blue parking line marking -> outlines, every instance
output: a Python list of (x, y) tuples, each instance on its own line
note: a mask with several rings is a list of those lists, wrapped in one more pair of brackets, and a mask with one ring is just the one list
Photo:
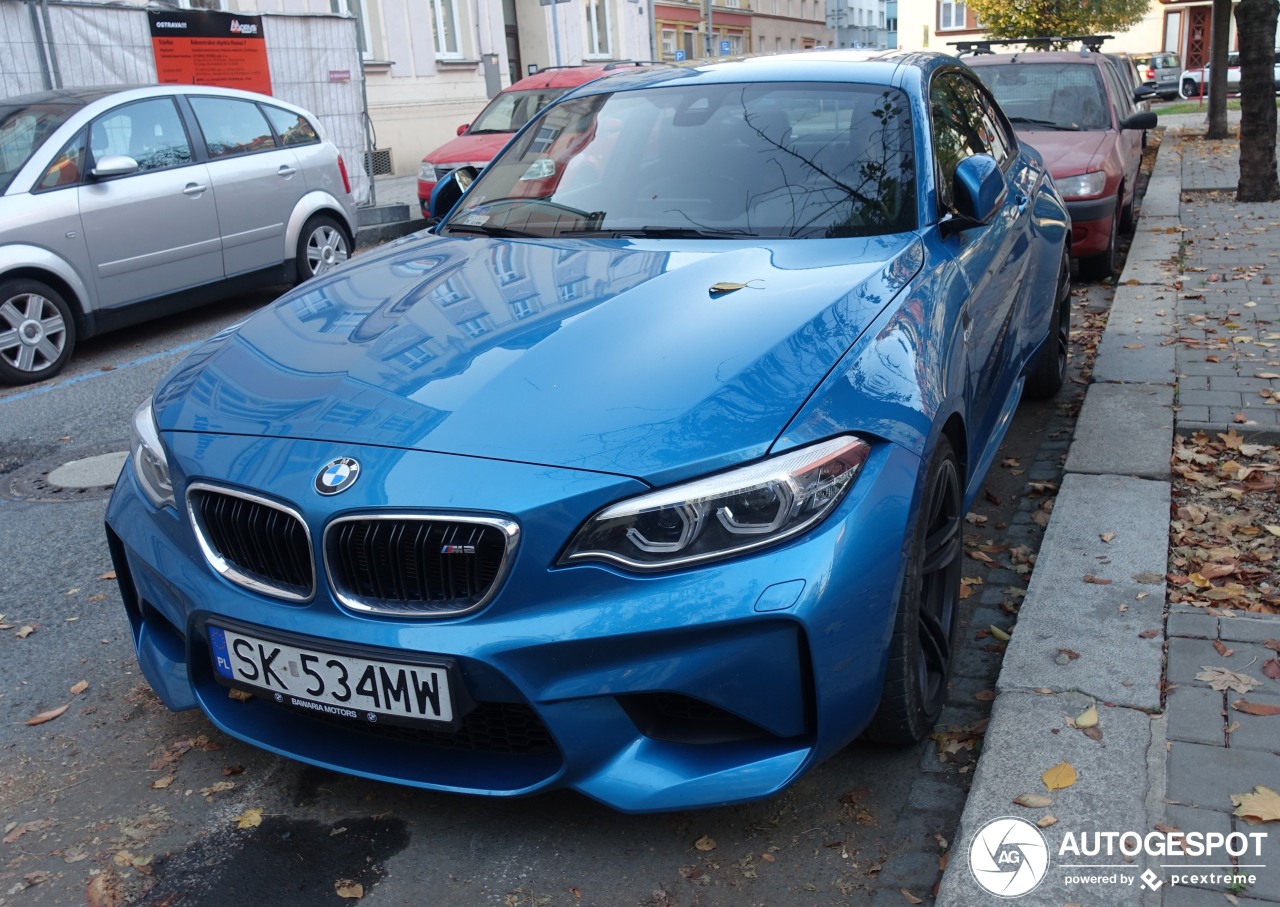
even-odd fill
[(80, 375), (50, 385), (0, 397), (0, 405), (11, 403), (56, 390), (94, 378), (104, 377), (112, 373), (146, 364), (165, 357), (181, 355), (206, 343), (206, 338), (195, 341), (161, 352), (148, 355), (116, 366), (109, 371), (101, 370)]

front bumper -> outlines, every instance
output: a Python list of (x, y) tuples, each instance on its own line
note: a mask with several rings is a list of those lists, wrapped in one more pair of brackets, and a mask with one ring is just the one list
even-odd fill
[[(637, 482), (589, 473), (375, 448), (338, 452), (360, 458), (369, 477), (364, 500), (293, 500), (319, 540), (321, 526), (336, 515), (385, 507), (387, 489), (400, 489), (395, 508), (457, 507), (460, 488), (477, 511), (507, 513), (523, 526), (520, 546), (502, 588), (483, 610), (459, 618), (411, 619), (365, 616), (343, 609), (321, 576), (311, 601), (289, 604), (226, 581), (208, 566), (183, 515), (149, 506), (127, 467), (108, 508), (108, 536), (140, 663), (149, 681), (170, 709), (200, 707), (224, 732), (271, 751), (329, 769), (423, 788), (497, 796), (519, 795), (556, 787), (572, 788), (621, 810), (639, 812), (719, 805), (769, 796), (859, 734), (878, 706), (911, 498), (920, 463), (903, 449), (879, 444), (849, 495), (833, 515), (804, 537), (748, 557), (669, 574), (637, 576), (596, 565), (554, 568), (559, 548), (586, 514), (637, 489)], [(466, 698), (475, 706), (459, 729), (379, 727), (287, 708), (263, 698), (235, 702), (213, 676), (206, 625), (211, 618), (324, 647), (338, 641), (385, 657), (400, 654), (452, 658)], [(245, 464), (234, 484), (255, 488), (309, 488), (309, 469), (335, 456), (335, 444), (290, 441), (287, 458), (270, 456), (271, 441), (180, 434), (166, 439), (186, 473), (174, 481), (232, 482), (212, 464)], [(307, 482), (269, 463), (307, 463)]]
[(1104, 252), (1111, 238), (1112, 222), (1117, 210), (1117, 200), (1115, 195), (1098, 199), (1066, 202), (1066, 208), (1070, 216), (1072, 232), (1071, 253), (1073, 257), (1086, 257)]

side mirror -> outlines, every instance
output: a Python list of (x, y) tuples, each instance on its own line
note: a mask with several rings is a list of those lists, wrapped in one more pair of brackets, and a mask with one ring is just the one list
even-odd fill
[(98, 161), (95, 167), (90, 171), (90, 175), (97, 179), (101, 179), (121, 176), (133, 173), (139, 170), (139, 163), (131, 157), (120, 155), (106, 155)]
[(1158, 92), (1154, 84), (1144, 84), (1134, 89), (1134, 100), (1137, 102), (1147, 101), (1155, 97)]
[(461, 136), (469, 129), (470, 124), (469, 123), (463, 124), (457, 127), (456, 135)]
[(1158, 118), (1156, 113), (1147, 111), (1136, 113), (1121, 121), (1120, 126), (1121, 130), (1142, 130), (1155, 129), (1158, 124)]
[(1007, 186), (998, 164), (991, 156), (978, 153), (958, 163), (953, 180), (953, 192), (957, 217), (968, 227), (989, 223), (1007, 195)]
[(430, 197), (430, 211), (443, 218), (448, 215), (473, 182), (479, 172), (475, 167), (465, 166), (454, 170), (438, 181)]

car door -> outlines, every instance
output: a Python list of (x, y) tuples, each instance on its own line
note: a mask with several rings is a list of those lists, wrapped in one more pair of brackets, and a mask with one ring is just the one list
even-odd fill
[[(89, 127), (90, 175), (77, 190), (83, 230), (100, 308), (111, 308), (219, 280), (224, 276), (218, 218), (208, 170), (194, 158), (190, 139), (172, 97), (159, 97), (123, 104), (96, 118)], [(92, 178), (92, 169), (108, 155), (126, 155), (139, 163), (136, 172), (103, 179)]]
[(930, 98), (935, 155), (940, 164), (939, 184), (945, 206), (951, 205), (952, 179), (958, 162), (974, 154), (990, 154), (1000, 166), (1008, 190), (990, 223), (954, 232), (946, 242), (968, 284), (969, 297), (960, 315), (967, 353), (967, 387), (971, 410), (979, 422), (969, 434), (973, 439), (998, 436), (994, 425), (1004, 411), (1022, 363), (1015, 349), (1018, 303), (1030, 263), (1031, 236), (1030, 181), (1035, 179), (1016, 153), (1016, 139), (999, 115), (989, 95), (965, 74), (944, 71), (934, 80)]
[(279, 145), (264, 113), (253, 100), (232, 97), (193, 95), (188, 98), (207, 150), (211, 180), (214, 187), (222, 233), (224, 268), (229, 277), (275, 266), (293, 255), (285, 248), (286, 225), (296, 205), (308, 190), (294, 150)]

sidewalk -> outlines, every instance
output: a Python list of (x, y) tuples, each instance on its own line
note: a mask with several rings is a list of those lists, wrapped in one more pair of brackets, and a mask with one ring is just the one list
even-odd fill
[[(1264, 785), (1280, 791), (1280, 716), (1257, 717), (1228, 708), (1241, 693), (1215, 690), (1195, 675), (1211, 665), (1262, 678), (1248, 701), (1280, 706), (1280, 682), (1262, 677), (1262, 662), (1277, 656), (1262, 643), (1280, 637), (1280, 618), (1166, 604), (1173, 434), (1236, 432), (1260, 443), (1280, 442), (1280, 408), (1266, 399), (1279, 388), (1280, 317), (1280, 203), (1236, 205), (1238, 142), (1204, 142), (1201, 116), (1164, 134), (1125, 269), (1117, 288), (1052, 515), (1015, 631), (1005, 654), (984, 746), (936, 904), (963, 907), (999, 902), (971, 872), (970, 846), (1043, 872), (1043, 882), (1017, 900), (1020, 905), (1132, 905), (1172, 907), (1234, 903), (1259, 907), (1280, 903), (1280, 823), (1253, 825), (1233, 816), (1231, 796)], [(1163, 856), (1141, 850), (1128, 858), (1094, 835), (1164, 832), (1172, 828), (1189, 835), (1266, 834), (1259, 856)], [(1017, 817), (1042, 826), (1044, 844), (993, 840), (985, 827), (999, 817)], [(1213, 877), (1231, 863), (1257, 880), (1240, 891)], [(1065, 762), (1075, 771), (1075, 782), (1052, 791), (1042, 775)], [(1089, 734), (1072, 722), (1093, 706), (1099, 718)], [(1049, 805), (1029, 808), (1014, 803), (1026, 793), (1045, 798)]]

